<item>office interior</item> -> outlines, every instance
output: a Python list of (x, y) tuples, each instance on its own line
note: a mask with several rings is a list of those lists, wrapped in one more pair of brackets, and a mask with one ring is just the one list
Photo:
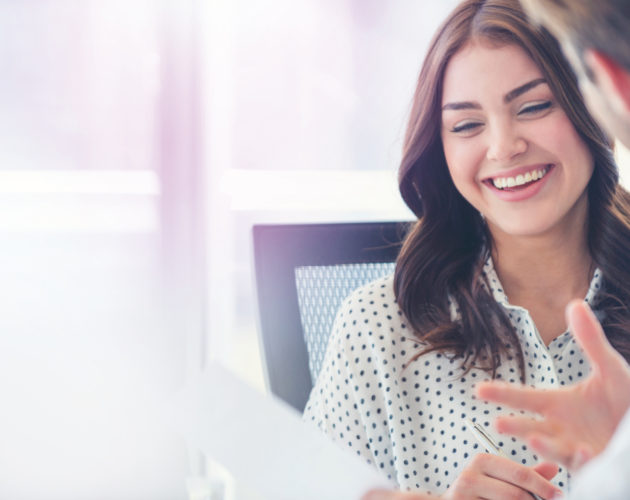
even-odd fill
[[(258, 332), (251, 234), (253, 224), (272, 224), (409, 220), (413, 217), (398, 195), (396, 177), (407, 115), (420, 65), (432, 33), (457, 1), (375, 0), (45, 0), (25, 2), (0, 0), (0, 260), (0, 444), (0, 499), (240, 499), (257, 497), (230, 480), (230, 473), (184, 439), (172, 426), (178, 393), (190, 378), (216, 359), (261, 392), (267, 393)], [(630, 154), (620, 146), (616, 148), (623, 184), (630, 184)]]

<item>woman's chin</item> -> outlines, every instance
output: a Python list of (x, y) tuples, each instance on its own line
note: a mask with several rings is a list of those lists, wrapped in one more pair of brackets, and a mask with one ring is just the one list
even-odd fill
[(545, 222), (534, 220), (530, 217), (524, 217), (515, 220), (488, 222), (490, 231), (493, 237), (508, 237), (523, 238), (543, 236), (551, 231), (552, 225), (545, 221)]

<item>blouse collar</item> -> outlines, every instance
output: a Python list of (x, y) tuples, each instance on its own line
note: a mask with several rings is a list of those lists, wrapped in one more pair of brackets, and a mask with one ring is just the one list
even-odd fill
[[(482, 281), (482, 285), (487, 291), (487, 285), (489, 285), (493, 298), (499, 303), (506, 307), (514, 307), (510, 303), (496, 272), (491, 255), (490, 255), (483, 266), (482, 275), (486, 279)], [(590, 283), (589, 289), (584, 300), (588, 303), (590, 307), (594, 309), (598, 303), (597, 295), (602, 286), (602, 274), (599, 268), (596, 268)]]

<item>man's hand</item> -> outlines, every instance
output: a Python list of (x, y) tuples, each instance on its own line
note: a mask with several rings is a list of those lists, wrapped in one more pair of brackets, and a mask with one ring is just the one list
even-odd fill
[(623, 358), (608, 342), (601, 326), (587, 304), (577, 299), (568, 305), (566, 310), (568, 326), (583, 349), (591, 365), (591, 373), (584, 381), (569, 387), (551, 390), (537, 389), (494, 381), (479, 384), (476, 391), (479, 398), (507, 405), (511, 407), (537, 413), (544, 418), (538, 420), (521, 416), (500, 417), (496, 419), (495, 425), (499, 432), (520, 437), (526, 441), (531, 448), (547, 459), (564, 465), (571, 470), (576, 470), (604, 449), (630, 405), (630, 367)]

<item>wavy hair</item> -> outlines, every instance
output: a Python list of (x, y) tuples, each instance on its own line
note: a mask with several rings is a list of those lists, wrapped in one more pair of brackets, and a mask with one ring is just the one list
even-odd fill
[[(457, 191), (448, 172), (440, 135), (442, 89), (445, 70), (452, 56), (471, 40), (483, 40), (498, 46), (514, 44), (522, 48), (540, 69), (559, 103), (594, 157), (594, 171), (588, 186), (589, 213), (588, 238), (591, 257), (603, 273), (604, 287), (598, 308), (605, 311), (603, 326), (610, 342), (630, 362), (630, 265), (626, 254), (630, 249), (630, 195), (618, 184), (618, 172), (608, 138), (586, 109), (573, 73), (554, 38), (543, 28), (531, 25), (517, 0), (465, 0), (449, 16), (433, 38), (419, 76), (404, 142), (403, 156), (399, 171), (399, 188), (405, 202), (418, 218), (405, 240), (398, 258), (394, 279), (394, 288), (398, 304), (423, 348), (414, 358), (432, 351), (440, 351), (451, 357), (460, 359), (467, 373), (473, 366), (489, 372), (494, 378), (503, 357), (518, 359), (522, 381), (525, 375), (523, 353), (517, 335), (504, 310), (492, 297), (482, 270), (492, 248), (490, 235), (480, 215)], [(452, 320), (449, 298), (458, 306), (459, 318)]]

